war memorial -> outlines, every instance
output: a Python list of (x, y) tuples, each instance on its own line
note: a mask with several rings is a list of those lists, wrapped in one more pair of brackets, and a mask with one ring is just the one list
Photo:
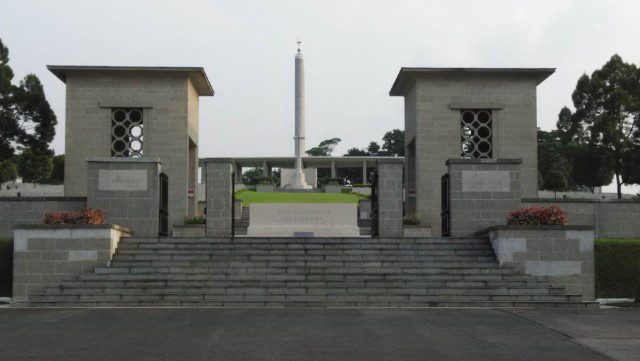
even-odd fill
[[(304, 61), (299, 47), (295, 57), (295, 119), (294, 156), (286, 157), (200, 158), (199, 103), (202, 97), (214, 97), (214, 89), (203, 67), (49, 66), (49, 70), (66, 84), (66, 153), (64, 197), (0, 198), (0, 235), (14, 238), (13, 304), (17, 306), (130, 307), (182, 306), (188, 307), (594, 307), (594, 237), (640, 237), (640, 203), (628, 201), (564, 200), (538, 198), (536, 87), (555, 72), (548, 68), (402, 68), (391, 86), (390, 95), (404, 97), (405, 157), (305, 157)], [(317, 168), (330, 168), (334, 178), (339, 167), (361, 167), (364, 181), (371, 180), (369, 199), (356, 204), (306, 203), (263, 203), (244, 208), (234, 195), (244, 168), (258, 166), (269, 176), (272, 166), (281, 168), (281, 183), (263, 191), (282, 192), (330, 192), (330, 186), (318, 187)], [(568, 225), (542, 226), (506, 225), (509, 213), (531, 205), (556, 205), (568, 213)], [(46, 212), (80, 211), (85, 207), (104, 212), (104, 224), (42, 224)], [(403, 224), (404, 215), (420, 214), (423, 222), (411, 228)], [(206, 224), (186, 227), (184, 218), (204, 214)], [(204, 185), (204, 198), (200, 205), (195, 193), (199, 183)]]

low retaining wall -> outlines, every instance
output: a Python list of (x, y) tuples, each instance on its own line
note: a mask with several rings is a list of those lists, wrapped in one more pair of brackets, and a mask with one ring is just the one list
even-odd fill
[(206, 224), (192, 224), (190, 225), (173, 225), (173, 237), (206, 237)]
[(489, 237), (497, 258), (501, 266), (519, 269), (528, 274), (540, 276), (547, 276), (552, 284), (565, 287), (567, 293), (578, 294), (582, 295), (583, 300), (591, 300), (595, 299), (594, 260), (594, 232), (592, 227), (586, 226), (510, 226), (506, 225), (487, 228), (477, 233), (478, 236)]
[(46, 287), (52, 287), (81, 273), (91, 272), (97, 267), (108, 265), (122, 237), (127, 237), (131, 234), (128, 229), (113, 225), (18, 225), (14, 232), (13, 302), (25, 302), (29, 294), (45, 291)]
[(640, 238), (640, 201), (620, 200), (597, 200), (575, 199), (554, 199), (531, 198), (522, 200), (523, 207), (556, 205), (567, 213), (569, 225), (582, 225), (593, 226), (597, 238)]
[(46, 211), (79, 211), (86, 207), (86, 197), (0, 197), (0, 238), (13, 238), (13, 230), (16, 225), (31, 224), (42, 224)]

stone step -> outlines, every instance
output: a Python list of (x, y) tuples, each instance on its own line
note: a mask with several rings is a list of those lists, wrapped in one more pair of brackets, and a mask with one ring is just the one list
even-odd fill
[(239, 244), (227, 243), (210, 244), (204, 243), (145, 243), (125, 243), (118, 246), (118, 250), (134, 250), (138, 251), (147, 250), (178, 250), (182, 249), (193, 250), (229, 250), (233, 251), (242, 250), (256, 250), (265, 249), (269, 250), (288, 249), (334, 251), (374, 251), (391, 250), (410, 251), (427, 250), (431, 251), (444, 250), (492, 250), (491, 246), (487, 244), (423, 244), (314, 244), (288, 244), (284, 243), (270, 244), (258, 243), (260, 244), (253, 244), (243, 243)]
[(53, 294), (34, 294), (29, 297), (29, 302), (58, 302), (81, 301), (161, 301), (165, 300), (174, 301), (313, 301), (317, 302), (336, 301), (356, 302), (361, 301), (383, 301), (390, 302), (394, 301), (437, 302), (451, 301), (456, 302), (472, 301), (477, 302), (487, 301), (520, 302), (542, 301), (547, 302), (580, 302), (580, 296), (576, 295), (521, 294), (482, 294), (416, 293), (400, 292), (391, 294), (371, 292), (349, 293), (322, 292), (301, 294), (297, 293), (285, 293), (243, 292), (231, 293), (225, 292), (213, 293), (174, 293), (164, 292), (162, 293), (107, 293)]
[(464, 274), (514, 274), (514, 269), (502, 269), (492, 263), (485, 265), (481, 263), (466, 266), (458, 264), (436, 263), (426, 263), (419, 265), (399, 265), (395, 266), (378, 264), (365, 266), (361, 264), (345, 265), (338, 265), (339, 262), (303, 262), (299, 265), (294, 265), (290, 262), (285, 262), (279, 267), (266, 265), (261, 266), (259, 262), (251, 262), (251, 264), (242, 264), (245, 262), (229, 262), (229, 267), (222, 262), (208, 267), (131, 267), (124, 268), (116, 267), (99, 267), (94, 270), (94, 274), (188, 274), (192, 275), (223, 274), (256, 274), (277, 275), (290, 274), (294, 275), (315, 274), (425, 274), (443, 273)]
[(420, 307), (431, 306), (431, 303), (475, 303), (477, 307), (483, 307), (476, 303), (485, 302), (509, 302), (513, 305), (508, 307), (518, 307), (517, 304), (524, 304), (532, 302), (561, 303), (581, 303), (580, 296), (572, 295), (532, 295), (520, 296), (498, 295), (475, 295), (471, 296), (457, 295), (425, 295), (403, 294), (388, 295), (370, 294), (361, 294), (357, 295), (347, 294), (325, 293), (327, 294), (96, 294), (62, 295), (34, 294), (28, 301), (32, 303), (47, 302), (57, 303), (78, 302), (140, 302), (156, 303), (159, 307), (164, 301), (183, 302), (205, 302), (209, 301), (222, 302), (239, 302), (243, 301), (254, 302), (314, 302), (320, 305), (329, 302), (384, 303), (390, 305), (393, 301), (406, 304), (411, 303), (415, 306)]
[[(388, 268), (390, 272), (397, 273), (397, 269), (420, 268), (437, 268), (441, 269), (456, 268), (481, 268), (490, 269), (499, 268), (496, 261), (477, 261), (471, 260), (447, 261), (346, 261), (310, 260), (275, 260), (271, 261), (253, 260), (211, 261), (199, 256), (184, 256), (170, 261), (113, 261), (107, 269), (125, 270), (126, 273), (130, 269), (139, 268), (164, 270), (170, 271), (174, 269), (181, 270), (185, 268), (191, 268), (196, 274), (200, 271), (208, 273), (211, 269), (224, 268), (258, 268), (265, 271), (274, 270), (278, 273), (296, 268), (332, 268), (337, 270), (344, 268), (350, 271), (355, 268), (363, 269), (364, 273), (370, 268)], [(103, 268), (96, 268), (96, 273), (105, 273)]]
[[(212, 257), (206, 261), (187, 261), (171, 259), (172, 260), (141, 260), (137, 259), (127, 260), (120, 260), (122, 257), (114, 257), (114, 260), (110, 262), (110, 267), (208, 267), (220, 265), (224, 262), (266, 262), (268, 266), (280, 267), (284, 263), (290, 263), (292, 267), (308, 261), (303, 257), (265, 256), (258, 256), (256, 257)], [(404, 259), (381, 257), (368, 257), (364, 259), (361, 257), (346, 257), (336, 257), (317, 260), (314, 259), (314, 262), (324, 261), (329, 262), (342, 262), (345, 264), (357, 262), (370, 264), (373, 262), (380, 262), (384, 265), (390, 262), (409, 264), (421, 263), (421, 264), (449, 262), (453, 263), (470, 262), (474, 263), (483, 262), (495, 262), (494, 258), (485, 256), (464, 258), (460, 257), (437, 258), (435, 257), (408, 257)]]
[(422, 250), (400, 249), (263, 249), (259, 248), (255, 249), (209, 249), (199, 248), (157, 249), (129, 249), (125, 248), (117, 250), (116, 254), (121, 255), (201, 255), (228, 256), (434, 256), (495, 256), (492, 250), (488, 249), (456, 249), (436, 250), (426, 249)]
[(53, 292), (68, 292), (65, 290), (90, 289), (105, 289), (109, 288), (120, 289), (179, 288), (177, 289), (192, 288), (200, 289), (210, 287), (233, 287), (262, 288), (266, 287), (273, 288), (293, 288), (300, 289), (333, 288), (413, 288), (417, 289), (426, 288), (459, 288), (476, 287), (499, 288), (546, 288), (552, 290), (563, 290), (562, 287), (549, 286), (548, 282), (540, 281), (472, 281), (458, 280), (436, 281), (329, 281), (237, 281), (227, 280), (205, 281), (201, 280), (189, 281), (172, 281), (71, 281), (63, 282), (60, 286), (47, 288)]
[(264, 244), (348, 244), (431, 244), (450, 244), (467, 243), (490, 244), (487, 238), (394, 238), (390, 239), (384, 238), (369, 238), (365, 239), (357, 238), (270, 238), (266, 237), (256, 238), (252, 237), (232, 238), (189, 237), (130, 237), (122, 240), (121, 243), (125, 244), (138, 243), (180, 243), (178, 244), (191, 243), (223, 244), (227, 243), (240, 244), (246, 243), (253, 244), (259, 243)]
[(143, 307), (181, 307), (185, 308), (192, 307), (198, 308), (209, 307), (252, 308), (275, 307), (324, 307), (328, 308), (337, 307), (343, 308), (347, 307), (370, 308), (382, 307), (401, 308), (405, 307), (412, 308), (420, 307), (457, 308), (473, 307), (478, 308), (512, 308), (516, 307), (531, 308), (599, 308), (598, 302), (551, 302), (539, 301), (535, 302), (473, 301), (417, 301), (413, 300), (405, 301), (327, 301), (323, 302), (311, 301), (175, 301), (163, 300), (161, 301), (80, 301), (58, 302), (42, 302), (34, 301), (23, 305), (29, 307)]
[(304, 280), (298, 281), (255, 279), (242, 280), (238, 275), (232, 275), (229, 280), (225, 275), (213, 276), (208, 279), (190, 280), (186, 276), (169, 279), (137, 280), (110, 280), (102, 275), (96, 275), (101, 278), (97, 280), (65, 280), (62, 285), (77, 286), (111, 286), (118, 287), (126, 285), (136, 287), (159, 286), (182, 286), (186, 287), (203, 285), (214, 286), (224, 282), (235, 285), (256, 286), (256, 285), (298, 286), (302, 284), (327, 284), (331, 282), (385, 282), (422, 283), (459, 281), (460, 282), (474, 282), (479, 281), (496, 286), (501, 285), (518, 287), (536, 283), (548, 284), (547, 280), (540, 277), (531, 277), (523, 275), (453, 275), (436, 274), (432, 275), (387, 275), (381, 277), (377, 275), (349, 275), (345, 276), (335, 275), (311, 275)]
[[(141, 273), (137, 274), (125, 273), (83, 274), (79, 275), (79, 280), (94, 281), (101, 281), (120, 280), (124, 281), (171, 280), (218, 280), (223, 279), (239, 281), (252, 280), (256, 281), (263, 280), (297, 281), (312, 280), (331, 280), (333, 277), (342, 279), (359, 280), (367, 279), (367, 276), (375, 276), (374, 278), (388, 277), (386, 279), (395, 279), (390, 277), (390, 273), (373, 272), (366, 274), (345, 274), (329, 272), (307, 273), (302, 273), (296, 274), (292, 273), (276, 274), (254, 273), (232, 273), (228, 272), (222, 273), (210, 273), (204, 274), (200, 273), (194, 274), (186, 272), (184, 273)], [(416, 273), (396, 274), (395, 280), (401, 280), (406, 281), (420, 279), (429, 279), (430, 276), (455, 274), (452, 272), (445, 273), (434, 269), (432, 274), (422, 270), (417, 270)], [(493, 272), (487, 272), (487, 270), (464, 270), (456, 274), (502, 275), (507, 273), (500, 269), (498, 269)]]

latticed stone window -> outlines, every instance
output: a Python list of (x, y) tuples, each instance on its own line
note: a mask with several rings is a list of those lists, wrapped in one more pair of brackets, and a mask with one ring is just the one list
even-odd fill
[(112, 133), (111, 154), (114, 157), (143, 157), (143, 110), (140, 108), (113, 108), (111, 112)]
[(493, 154), (492, 133), (492, 115), (491, 110), (483, 109), (466, 109), (461, 111), (461, 157), (472, 159), (491, 159)]

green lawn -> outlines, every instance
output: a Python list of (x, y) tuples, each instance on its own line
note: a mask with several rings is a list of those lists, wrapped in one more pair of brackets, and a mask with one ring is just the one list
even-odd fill
[(332, 193), (283, 193), (275, 192), (271, 193), (267, 192), (259, 192), (244, 190), (235, 194), (235, 198), (243, 201), (243, 207), (249, 206), (252, 203), (352, 203), (357, 204), (359, 200), (367, 198), (365, 196), (354, 194)]

